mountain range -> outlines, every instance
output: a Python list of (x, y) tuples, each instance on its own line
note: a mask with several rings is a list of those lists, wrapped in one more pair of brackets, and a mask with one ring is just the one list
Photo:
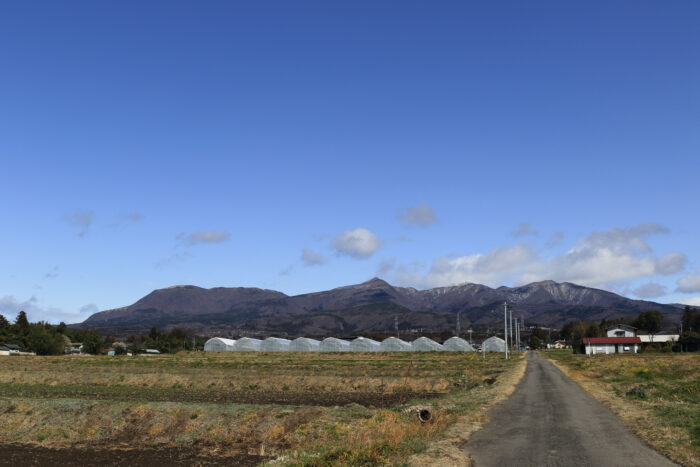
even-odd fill
[(524, 319), (525, 324), (559, 327), (571, 320), (634, 319), (640, 312), (655, 309), (662, 312), (670, 323), (679, 321), (683, 310), (679, 306), (631, 299), (606, 291), (565, 282), (543, 281), (520, 286), (491, 288), (484, 285), (469, 283), (423, 290), (407, 287), (395, 287), (378, 277), (366, 282), (325, 291), (292, 296), (273, 290), (241, 287), (229, 288), (219, 287), (208, 289), (190, 285), (181, 285), (156, 290), (129, 306), (95, 313), (82, 323), (72, 326), (97, 330), (104, 334), (123, 336), (143, 334), (153, 327), (163, 330), (179, 327), (210, 335), (265, 335), (300, 336), (349, 335), (393, 331), (396, 318), (401, 330), (418, 329), (428, 332), (439, 332), (455, 328), (458, 313), (462, 329), (496, 329), (503, 321), (503, 306), (506, 301), (515, 315)]

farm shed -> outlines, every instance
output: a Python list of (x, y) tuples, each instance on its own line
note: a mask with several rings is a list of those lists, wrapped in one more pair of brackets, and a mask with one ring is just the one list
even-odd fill
[(287, 339), (274, 337), (268, 337), (262, 341), (260, 347), (260, 351), (267, 352), (286, 352), (290, 350), (290, 345), (291, 341)]
[(493, 336), (483, 341), (482, 346), (483, 351), (505, 352), (505, 341), (495, 336)]
[(316, 352), (320, 351), (320, 343), (318, 340), (302, 337), (292, 340), (290, 346), (289, 351), (296, 352)]
[(411, 343), (407, 342), (395, 337), (389, 337), (381, 342), (380, 347), (380, 351), (385, 352), (407, 351), (411, 351), (412, 349)]
[(242, 351), (260, 351), (262, 342), (258, 339), (250, 338), (246, 337), (242, 337), (235, 342), (233, 346), (233, 351), (241, 352)]
[(473, 352), (475, 349), (465, 340), (459, 337), (454, 336), (446, 340), (443, 344), (444, 348), (448, 351), (465, 352)]
[(217, 337), (213, 337), (205, 342), (204, 347), (204, 351), (217, 352), (232, 351), (235, 340)]
[(375, 352), (380, 351), (380, 343), (374, 340), (367, 338), (363, 337), (359, 337), (350, 342), (350, 351), (355, 352)]
[(321, 341), (319, 348), (321, 352), (350, 352), (350, 343), (344, 340), (332, 337), (330, 337)]
[(433, 340), (426, 337), (420, 337), (412, 342), (412, 351), (441, 351), (445, 350), (443, 346), (437, 342)]

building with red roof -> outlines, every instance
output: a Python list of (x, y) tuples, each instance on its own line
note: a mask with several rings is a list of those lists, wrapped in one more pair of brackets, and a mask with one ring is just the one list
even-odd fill
[(586, 354), (604, 354), (627, 353), (637, 353), (641, 347), (642, 342), (640, 338), (636, 336), (634, 337), (584, 337), (583, 340)]

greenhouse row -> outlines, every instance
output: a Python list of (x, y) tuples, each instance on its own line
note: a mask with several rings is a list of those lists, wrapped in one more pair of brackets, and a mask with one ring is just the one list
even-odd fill
[[(364, 337), (359, 337), (353, 340), (347, 340), (331, 337), (321, 340), (302, 337), (292, 340), (275, 337), (270, 337), (263, 340), (245, 337), (236, 340), (217, 337), (208, 340), (204, 346), (204, 351), (221, 352), (364, 352), (436, 351), (471, 352), (475, 350), (466, 340), (458, 337), (451, 337), (442, 344), (425, 337), (420, 337), (411, 342), (394, 337), (390, 337), (380, 342)], [(504, 340), (494, 336), (484, 341), (484, 350), (502, 352), (505, 347)]]

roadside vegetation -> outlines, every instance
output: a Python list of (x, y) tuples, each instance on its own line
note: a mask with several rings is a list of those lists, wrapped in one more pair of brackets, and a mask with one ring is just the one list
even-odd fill
[(374, 354), (223, 353), (183, 352), (176, 355), (122, 356), (7, 357), (0, 360), (0, 408), (5, 428), (0, 435), (0, 442), (28, 444), (59, 448), (165, 448), (191, 449), (205, 456), (266, 460), (279, 465), (381, 465), (405, 462), (410, 456), (422, 452), (460, 418), (488, 403), (493, 390), (523, 361), (517, 358), (505, 362), (501, 354), (463, 354), (442, 352)]
[(700, 465), (700, 353), (657, 353), (601, 355), (590, 357), (573, 353), (569, 350), (541, 352), (553, 361), (586, 390), (621, 416), (630, 429), (652, 446), (673, 460), (684, 465)]

